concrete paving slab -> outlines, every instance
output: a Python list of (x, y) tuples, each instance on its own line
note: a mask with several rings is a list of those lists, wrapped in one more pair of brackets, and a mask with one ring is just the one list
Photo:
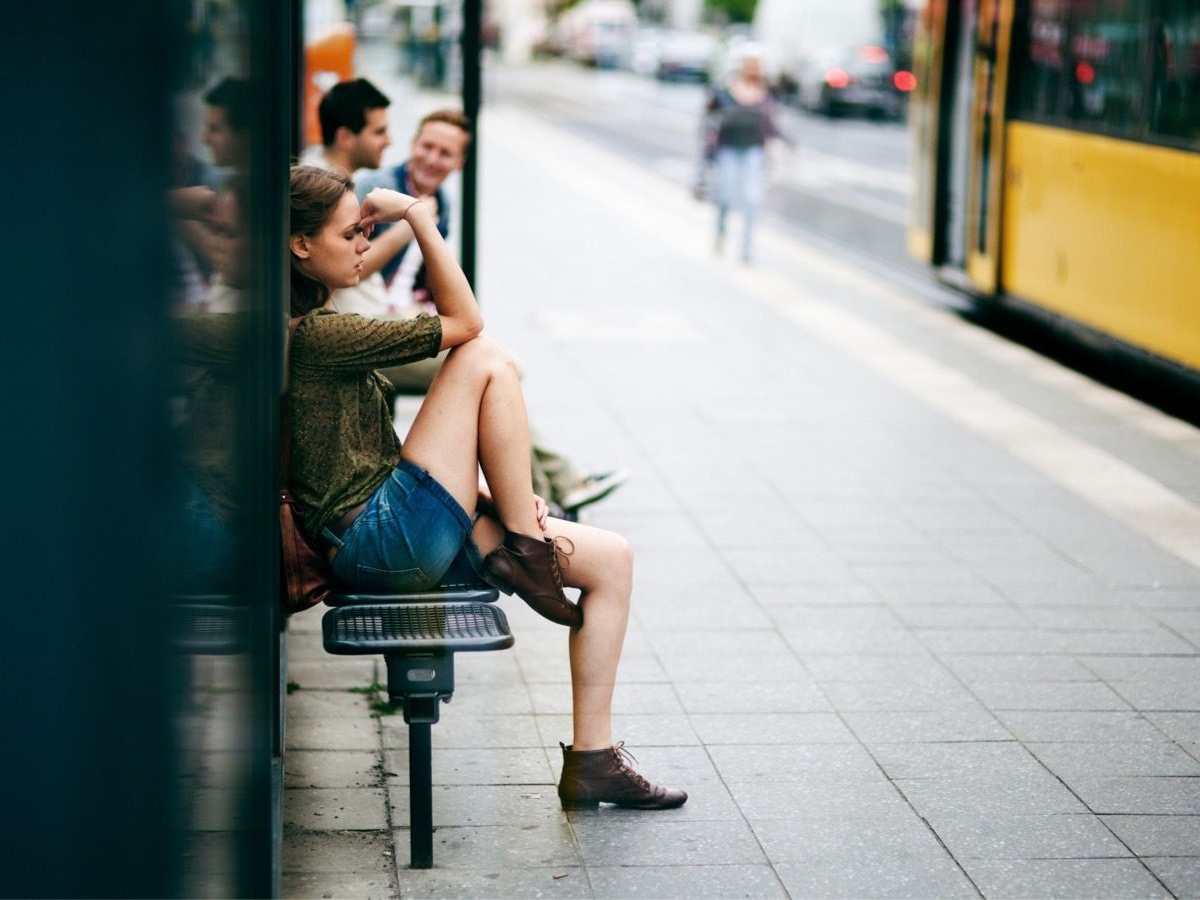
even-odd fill
[(307, 788), (288, 789), (285, 793), (283, 816), (285, 826), (308, 832), (331, 831), (370, 831), (388, 828), (385, 807), (385, 793), (381, 787)]
[(828, 783), (809, 780), (802, 782), (741, 782), (726, 786), (746, 818), (751, 824), (771, 820), (787, 820), (802, 816), (812, 819), (866, 819), (883, 820), (893, 817), (907, 818), (914, 815), (912, 807), (895, 786), (883, 780), (854, 783)]
[(931, 742), (971, 742), (1005, 740), (1011, 737), (1007, 729), (989, 712), (981, 707), (963, 707), (953, 710), (932, 710), (845, 712), (842, 717), (860, 740), (868, 746), (896, 742), (909, 743), (919, 738)]
[[(329, 874), (395, 876), (392, 841), (387, 830), (376, 831), (353, 831), (289, 832), (285, 841), (282, 865), (285, 884), (291, 875), (322, 873)], [(292, 896), (285, 890), (282, 896)]]
[(1026, 860), (1039, 859), (1098, 859), (1132, 857), (1132, 851), (1097, 818), (1089, 814), (1071, 814), (998, 813), (990, 809), (922, 812), (940, 841), (956, 859)]
[(871, 746), (871, 755), (890, 778), (899, 782), (908, 779), (967, 779), (990, 775), (1032, 777), (1043, 773), (1043, 765), (1023, 744), (1010, 740), (1001, 741), (932, 743), (928, 742), (900, 743), (883, 743)]
[[(435, 752), (442, 748), (526, 747), (530, 748), (542, 746), (535, 722), (531, 715), (487, 716), (478, 717), (452, 714), (452, 710), (443, 708), (440, 722), (431, 731), (431, 742)], [(400, 749), (409, 747), (409, 727), (400, 715), (380, 717), (381, 743), (385, 749)]]
[(831, 682), (823, 685), (822, 689), (834, 708), (847, 712), (875, 711), (896, 712), (964, 709), (970, 711), (978, 708), (978, 699), (964, 686), (952, 684), (911, 684), (901, 681), (888, 682), (874, 681), (870, 682)]
[(989, 656), (974, 654), (944, 653), (938, 655), (941, 662), (959, 678), (969, 685), (979, 682), (1082, 682), (1097, 680), (1095, 674), (1074, 657), (1066, 654)]
[(988, 860), (968, 859), (962, 865), (985, 897), (992, 898), (1070, 898), (1103, 897), (1112, 899), (1170, 897), (1170, 893), (1140, 861), (1132, 859), (1056, 859)]
[(750, 714), (738, 712), (729, 714), (693, 713), (689, 717), (701, 741), (706, 745), (780, 743), (784, 744), (853, 743), (858, 741), (839, 715), (832, 713), (760, 713)]
[(1182, 815), (1197, 814), (1200, 809), (1200, 776), (1103, 776), (1070, 774), (1062, 776), (1067, 786), (1084, 801), (1095, 814), (1169, 815)]
[(286, 872), (281, 876), (281, 895), (298, 900), (316, 900), (334, 897), (391, 898), (400, 896), (391, 875), (382, 875), (373, 877), (350, 873), (294, 873)]
[(1104, 815), (1099, 818), (1138, 857), (1178, 857), (1195, 859), (1195, 853), (1200, 844), (1200, 814), (1193, 812), (1182, 816), (1162, 815)]
[(1065, 778), (1076, 776), (1116, 777), (1179, 776), (1200, 776), (1200, 760), (1176, 743), (1165, 741), (1159, 743), (1141, 742), (1133, 744), (1095, 743), (1027, 743), (1027, 747), (1047, 768)]
[(288, 695), (287, 702), (288, 717), (292, 720), (309, 719), (323, 720), (331, 718), (345, 718), (359, 720), (369, 713), (369, 700), (366, 694), (353, 692), (348, 689), (328, 690), (299, 688)]
[(288, 722), (284, 743), (287, 751), (338, 751), (360, 751), (364, 748), (372, 748), (378, 745), (378, 724), (365, 713), (361, 718), (302, 719)]
[(1181, 743), (1200, 744), (1200, 711), (1162, 712), (1152, 712), (1144, 713), (1146, 720), (1150, 722), (1166, 736)]
[(1082, 814), (1089, 811), (1077, 796), (1050, 773), (1040, 770), (1021, 771), (953, 778), (900, 780), (894, 783), (917, 810), (926, 816), (967, 813), (998, 816), (1024, 814)]
[[(831, 709), (829, 702), (815, 683), (805, 680), (794, 684), (760, 680), (740, 682), (705, 683), (678, 683), (673, 686), (686, 713), (778, 713), (827, 711)], [(748, 665), (748, 663), (735, 663), (732, 658), (726, 665)]]
[(322, 788), (373, 787), (379, 785), (381, 776), (378, 753), (370, 750), (352, 751), (347, 750), (317, 751), (290, 750), (287, 755), (287, 764), (285, 768), (285, 788)]
[(788, 897), (773, 868), (765, 865), (697, 865), (693, 866), (639, 866), (635, 868), (623, 866), (588, 866), (588, 873), (596, 897), (613, 899), (685, 897), (701, 900), (722, 900), (733, 896), (758, 900)]
[[(544, 751), (540, 748), (438, 748), (432, 755), (433, 782), (440, 785), (537, 785), (553, 783)], [(390, 783), (404, 785), (409, 783), (407, 750), (388, 750), (383, 752), (383, 767), (391, 774)]]
[(976, 681), (970, 687), (971, 692), (990, 710), (1065, 710), (1084, 711), (1129, 710), (1131, 705), (1109, 686), (1099, 682), (1052, 682)]
[[(438, 867), (446, 871), (484, 870), (531, 874), (537, 872), (552, 881), (554, 873), (550, 869), (559, 871), (581, 867), (582, 860), (567, 822), (555, 819), (545, 819), (535, 824), (488, 826), (443, 826), (436, 829), (433, 836), (433, 857)], [(411, 863), (410, 833), (407, 828), (393, 830), (397, 865), (406, 869)]]
[(708, 752), (723, 782), (727, 784), (746, 781), (783, 782), (816, 780), (830, 782), (846, 780), (867, 781), (884, 777), (874, 759), (861, 746), (828, 744), (794, 745), (767, 744), (730, 746), (708, 745)]
[(338, 657), (326, 654), (319, 660), (289, 660), (288, 671), (288, 680), (297, 684), (302, 689), (307, 688), (331, 690), (366, 687), (380, 679), (382, 666), (374, 657)]
[(1144, 715), (1131, 711), (1000, 711), (995, 714), (1018, 740), (1029, 742), (1139, 743), (1162, 741), (1163, 733)]
[(581, 856), (589, 867), (620, 865), (633, 868), (644, 866), (751, 865), (766, 863), (766, 859), (750, 827), (743, 821), (692, 821), (673, 815), (674, 811), (661, 811), (653, 815), (619, 816), (571, 816), (571, 825), (578, 841)]
[(1144, 860), (1146, 865), (1174, 896), (1181, 899), (1200, 897), (1200, 865), (1195, 858), (1160, 858), (1152, 857)]
[(883, 867), (893, 865), (903, 859), (907, 865), (917, 863), (937, 867), (949, 859), (947, 851), (925, 822), (914, 814), (889, 816), (876, 819), (855, 817), (843, 819), (800, 816), (790, 820), (766, 820), (755, 824), (755, 831), (770, 861), (776, 865), (792, 863), (819, 866), (826, 863), (841, 862), (852, 866), (870, 860)]
[(979, 892), (953, 861), (947, 858), (930, 861), (900, 856), (883, 864), (877, 859), (837, 860), (814, 864), (810, 862), (779, 864), (776, 869), (790, 897), (799, 898), (887, 898), (891, 900), (920, 900), (931, 897), (953, 900), (960, 898), (979, 898)]
[[(461, 785), (434, 783), (432, 795), (434, 827), (540, 825), (548, 821), (566, 820), (554, 784), (548, 782), (541, 784), (465, 784)], [(394, 823), (407, 824), (409, 820), (410, 802), (408, 787), (397, 778), (389, 778), (388, 796)]]

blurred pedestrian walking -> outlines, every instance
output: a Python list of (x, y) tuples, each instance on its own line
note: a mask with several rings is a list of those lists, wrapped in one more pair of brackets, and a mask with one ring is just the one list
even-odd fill
[(745, 262), (752, 261), (754, 227), (764, 199), (766, 179), (766, 149), (769, 142), (782, 137), (776, 122), (775, 104), (764, 76), (762, 51), (755, 45), (747, 45), (742, 50), (740, 62), (734, 74), (726, 83), (715, 86), (710, 95), (706, 113), (712, 118), (708, 131), (715, 168), (716, 179), (714, 199), (717, 207), (715, 253), (723, 253), (730, 211), (735, 210), (741, 215), (743, 228), (739, 257)]

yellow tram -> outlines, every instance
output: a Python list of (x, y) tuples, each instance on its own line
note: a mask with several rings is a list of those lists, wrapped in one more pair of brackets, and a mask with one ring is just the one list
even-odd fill
[(909, 252), (936, 267), (939, 277), (980, 297), (1017, 305), (1200, 376), (1200, 0), (926, 0), (918, 12), (913, 46), (918, 92), (911, 100), (910, 121), (914, 142), (914, 187), (909, 232)]

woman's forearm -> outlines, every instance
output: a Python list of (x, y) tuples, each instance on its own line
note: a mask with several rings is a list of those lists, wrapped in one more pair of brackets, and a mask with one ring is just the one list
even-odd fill
[(422, 253), (426, 270), (427, 285), (438, 313), (442, 320), (443, 334), (442, 345), (443, 349), (465, 342), (482, 331), (483, 323), (476, 299), (463, 271), (438, 230), (436, 217), (425, 203), (417, 202), (406, 211), (404, 219), (412, 229)]

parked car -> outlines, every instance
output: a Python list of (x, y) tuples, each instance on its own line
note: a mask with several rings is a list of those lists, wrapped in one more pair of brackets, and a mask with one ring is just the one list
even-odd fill
[(585, 0), (563, 13), (559, 20), (559, 28), (564, 37), (563, 41), (568, 56), (587, 65), (606, 68), (628, 66), (637, 25), (636, 12), (631, 0)]
[(906, 108), (908, 95), (915, 86), (915, 78), (911, 72), (898, 69), (885, 49), (876, 45), (859, 45), (817, 57), (802, 69), (797, 88), (799, 103), (803, 108), (826, 115), (856, 114), (879, 118), (897, 119), (902, 117)]
[(689, 81), (702, 82), (707, 81), (710, 61), (717, 47), (717, 38), (705, 32), (677, 30), (671, 30), (662, 35), (658, 48), (656, 77), (665, 81)]

